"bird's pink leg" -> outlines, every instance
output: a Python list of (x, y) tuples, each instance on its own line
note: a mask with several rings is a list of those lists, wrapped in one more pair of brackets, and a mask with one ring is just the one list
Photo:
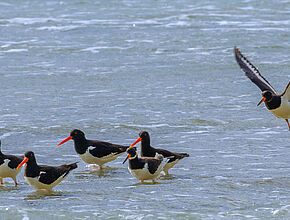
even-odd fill
[(18, 186), (16, 178), (13, 178), (15, 185), (16, 188)]
[(285, 119), (288, 125), (288, 126), (290, 132), (290, 125), (288, 119)]

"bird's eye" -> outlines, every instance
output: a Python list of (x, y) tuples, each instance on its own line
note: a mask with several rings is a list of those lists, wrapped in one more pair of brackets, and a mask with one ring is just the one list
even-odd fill
[(79, 134), (77, 133), (79, 132), (75, 132), (75, 135)]

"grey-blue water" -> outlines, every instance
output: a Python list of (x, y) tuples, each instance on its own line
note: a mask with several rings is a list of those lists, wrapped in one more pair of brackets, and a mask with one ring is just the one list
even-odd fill
[[(2, 0), (0, 4), (0, 135), (4, 154), (22, 154), (28, 150), (34, 151), (39, 164), (56, 165), (80, 160), (79, 168), (75, 170), (49, 194), (40, 194), (25, 183), (23, 172), (17, 177), (20, 184), (16, 189), (11, 179), (5, 179), (5, 185), (0, 187), (0, 219), (211, 219), (290, 219), (290, 135), (285, 120), (275, 118), (264, 106), (255, 106), (261, 98), (260, 90), (241, 71), (233, 57), (233, 47), (237, 46), (279, 92), (283, 91), (290, 78), (290, 1), (210, 1), (206, 0), (154, 1), (99, 1), (77, 0), (64, 1), (14, 0)], [(141, 184), (129, 174), (126, 164), (122, 165), (125, 155), (107, 164), (110, 168), (100, 171), (88, 169), (75, 152), (71, 141), (59, 147), (55, 145), (68, 136), (72, 128), (78, 128), (84, 131), (89, 139), (95, 139), (121, 144), (130, 144), (138, 138), (139, 131), (144, 130), (150, 132), (152, 146), (179, 152), (186, 152), (191, 154), (170, 170), (171, 177), (159, 179), (159, 184)]]

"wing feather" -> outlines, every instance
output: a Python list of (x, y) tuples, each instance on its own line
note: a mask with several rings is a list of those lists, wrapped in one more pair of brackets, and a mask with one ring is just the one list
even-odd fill
[(288, 84), (285, 89), (281, 94), (280, 96), (285, 96), (289, 103), (290, 101), (290, 82), (288, 82)]
[(245, 58), (241, 52), (240, 52), (238, 48), (235, 47), (234, 49), (235, 55), (236, 60), (240, 67), (245, 73), (248, 78), (254, 83), (263, 91), (268, 90), (274, 93), (275, 94), (277, 94), (275, 90), (267, 80), (261, 75), (259, 71), (252, 63), (248, 61), (246, 57)]

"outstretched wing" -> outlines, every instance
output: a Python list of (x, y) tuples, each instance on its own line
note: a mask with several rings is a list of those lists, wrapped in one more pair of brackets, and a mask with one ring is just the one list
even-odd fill
[(258, 70), (252, 63), (248, 61), (246, 57), (245, 58), (239, 50), (239, 49), (235, 47), (234, 49), (235, 55), (236, 60), (240, 67), (245, 73), (248, 78), (254, 83), (263, 91), (268, 90), (274, 93), (275, 94), (277, 94), (275, 90), (266, 79), (262, 76)]
[(280, 96), (285, 96), (285, 97), (288, 101), (289, 103), (290, 101), (290, 82), (288, 82), (288, 84), (285, 89)]

